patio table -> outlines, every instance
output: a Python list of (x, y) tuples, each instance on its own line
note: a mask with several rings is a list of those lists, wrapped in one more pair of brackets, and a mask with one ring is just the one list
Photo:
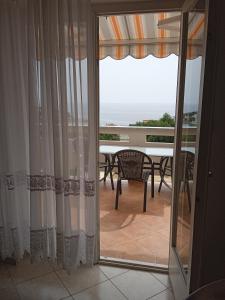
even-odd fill
[[(107, 155), (107, 157), (112, 156), (118, 151), (128, 149), (137, 150), (142, 152), (151, 157), (151, 158), (156, 157), (170, 157), (172, 160), (173, 156), (173, 148), (157, 147), (142, 147), (130, 146), (104, 145), (100, 145), (99, 150), (100, 153), (104, 155)], [(153, 180), (152, 182), (154, 186), (154, 171), (159, 169), (159, 163), (155, 162), (154, 163), (154, 159), (152, 159), (153, 163)], [(154, 187), (152, 187), (152, 194), (154, 198)], [(108, 175), (110, 170), (109, 169), (106, 175), (107, 176)]]
[(100, 145), (100, 147), (99, 152), (102, 154), (109, 154), (113, 155), (114, 154), (118, 151), (126, 149), (131, 149), (140, 151), (151, 157), (161, 157), (165, 156), (169, 157), (173, 157), (173, 148), (157, 147), (142, 147), (130, 146), (104, 145)]

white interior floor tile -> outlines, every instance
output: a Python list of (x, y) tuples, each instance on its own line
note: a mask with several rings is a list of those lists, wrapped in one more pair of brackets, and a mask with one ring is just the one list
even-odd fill
[(70, 295), (69, 294), (57, 277), (55, 273), (51, 273), (44, 276), (24, 282), (18, 285), (17, 284), (17, 289), (20, 296), (21, 300), (58, 300), (66, 297)]
[(129, 271), (128, 269), (124, 268), (112, 267), (110, 266), (100, 265), (100, 268), (107, 277), (110, 278), (114, 277)]
[(82, 292), (73, 296), (75, 300), (120, 300), (124, 300), (126, 299), (110, 281), (106, 281)]
[(154, 277), (149, 272), (135, 271), (132, 270), (128, 272), (113, 278), (111, 280), (122, 292), (129, 300), (144, 300), (157, 294), (166, 289), (166, 287), (162, 284)]
[(152, 300), (175, 300), (173, 295), (171, 291), (168, 289), (155, 296), (149, 299)]
[(170, 285), (169, 276), (167, 274), (157, 273), (152, 273), (152, 275), (162, 282), (166, 287), (170, 287)]
[(64, 284), (70, 292), (72, 294), (74, 294), (107, 280), (107, 278), (100, 269), (99, 266), (95, 266), (91, 268), (83, 267), (81, 267), (74, 271), (70, 274), (67, 274), (67, 272), (63, 270), (57, 271), (58, 276), (60, 277)]
[(48, 264), (50, 263), (31, 263), (30, 260), (27, 259), (20, 262), (15, 266), (9, 266), (9, 270), (11, 277), (12, 275), (13, 280), (16, 284), (20, 283), (24, 281), (32, 279), (46, 274), (52, 272), (52, 267)]
[[(167, 274), (136, 271), (117, 267), (98, 265), (91, 268), (82, 266), (70, 274), (63, 270), (56, 267), (51, 266), (47, 263), (39, 263), (31, 264), (28, 259), (16, 266), (10, 266), (0, 265), (0, 299), (9, 300), (75, 300), (122, 300), (126, 299), (133, 300), (144, 300), (148, 299), (155, 300), (174, 300), (173, 294), (169, 288), (170, 286), (169, 278)], [(57, 275), (51, 270), (56, 269)], [(69, 296), (69, 292), (74, 295)]]

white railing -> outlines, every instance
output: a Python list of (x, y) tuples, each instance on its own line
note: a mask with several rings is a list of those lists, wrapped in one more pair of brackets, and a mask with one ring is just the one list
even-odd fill
[[(174, 143), (151, 142), (147, 142), (147, 135), (156, 136), (174, 136), (176, 130), (172, 127), (147, 127), (125, 126), (105, 126), (99, 128), (99, 133), (110, 134), (116, 134), (120, 136), (121, 141), (113, 140), (100, 140), (100, 144), (109, 145), (134, 146), (157, 147), (165, 147), (172, 148)], [(196, 135), (196, 128), (193, 127), (183, 128), (183, 134)], [(187, 143), (191, 146), (191, 142)]]

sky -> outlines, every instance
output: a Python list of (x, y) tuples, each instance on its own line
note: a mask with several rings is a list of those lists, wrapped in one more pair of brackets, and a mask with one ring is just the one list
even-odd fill
[(109, 57), (100, 61), (100, 100), (102, 103), (109, 102), (114, 102), (116, 103), (122, 101), (128, 103), (135, 103), (137, 100), (142, 103), (147, 102), (168, 103), (175, 103), (176, 99), (177, 75), (178, 57), (174, 55), (171, 55), (166, 58), (159, 59), (151, 55), (143, 59), (134, 59), (133, 57), (129, 56), (121, 60), (116, 60)]

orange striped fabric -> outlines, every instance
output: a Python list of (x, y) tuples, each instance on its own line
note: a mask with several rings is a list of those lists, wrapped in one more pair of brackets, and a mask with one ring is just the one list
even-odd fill
[(135, 31), (137, 39), (144, 39), (144, 34), (142, 20), (140, 15), (135, 15), (133, 16), (134, 20)]
[[(129, 55), (135, 58), (143, 58), (149, 55), (153, 55), (160, 58), (165, 57), (173, 53), (179, 56), (180, 26), (179, 20), (180, 12), (162, 12), (160, 13), (154, 13), (130, 15), (106, 16), (99, 17), (99, 57), (102, 59), (108, 56), (117, 59), (122, 59)], [(188, 48), (188, 57), (192, 59), (200, 55), (202, 51), (200, 47), (203, 35), (203, 29), (204, 19), (203, 14), (195, 13), (195, 17), (191, 23), (189, 28), (192, 28), (189, 37), (190, 42)], [(163, 19), (165, 22), (161, 22)]]
[(205, 17), (203, 15), (198, 21), (195, 26), (193, 30), (190, 33), (188, 39), (189, 39), (188, 43), (187, 54), (187, 58), (190, 59), (193, 57), (193, 48), (194, 46), (192, 45), (192, 41), (197, 35), (204, 26)]
[(112, 28), (115, 36), (117, 40), (121, 40), (122, 39), (122, 35), (121, 31), (117, 17), (118, 16), (112, 16), (108, 18), (110, 19), (109, 20), (112, 25)]
[(205, 18), (203, 15), (199, 20), (196, 25), (192, 31), (189, 35), (189, 39), (192, 40), (190, 39), (194, 39), (194, 38), (199, 32), (203, 27), (205, 19)]
[[(164, 47), (163, 43), (160, 43), (158, 57), (163, 58), (165, 55)], [(163, 39), (165, 36), (165, 30), (163, 29), (159, 29), (159, 35), (160, 39)], [(160, 13), (159, 16), (159, 21), (161, 21), (165, 19), (165, 13)]]
[(119, 46), (116, 47), (115, 59), (119, 60), (123, 58), (123, 47)]
[[(140, 15), (134, 15), (133, 17), (134, 21), (134, 25), (136, 37), (138, 39), (144, 39), (144, 32), (143, 28), (142, 19)], [(139, 58), (143, 58), (145, 55), (144, 50), (144, 46), (142, 45), (138, 45), (136, 48), (136, 56)]]

